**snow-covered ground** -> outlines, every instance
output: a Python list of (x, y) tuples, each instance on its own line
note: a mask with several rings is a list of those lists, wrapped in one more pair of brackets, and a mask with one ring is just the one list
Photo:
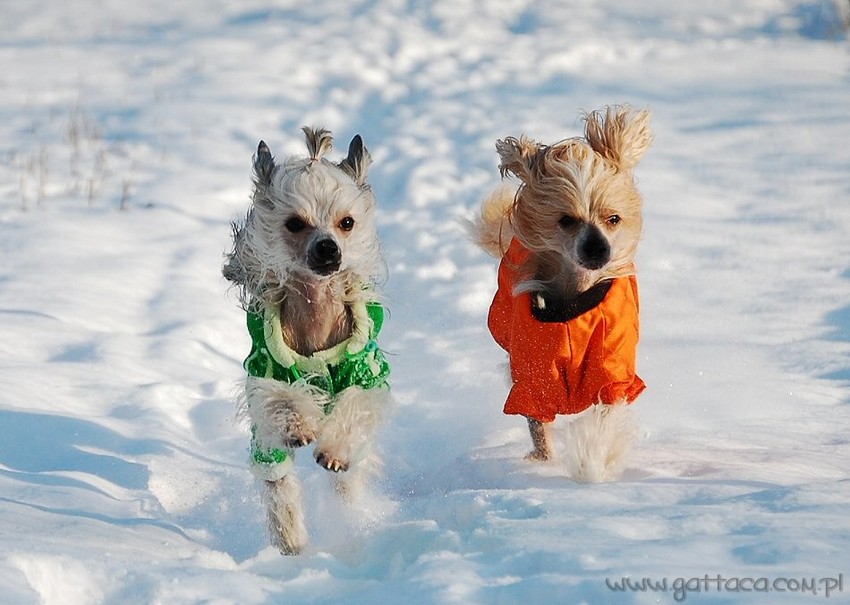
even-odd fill
[[(363, 0), (348, 2), (4, 0), (0, 32), (0, 603), (76, 605), (102, 603), (463, 603), (810, 603), (847, 598), (850, 588), (850, 50), (840, 22), (850, 9), (828, 0), (600, 1)], [(278, 156), (301, 150), (303, 124), (327, 125), (342, 143), (359, 131), (375, 157), (370, 179), (381, 206), (381, 231), (389, 272), (384, 346), (391, 354), (396, 411), (379, 439), (387, 469), (373, 496), (352, 511), (336, 504), (321, 470), (303, 455), (313, 541), (304, 556), (283, 558), (266, 545), (259, 494), (246, 467), (247, 431), (233, 417), (232, 397), (249, 344), (242, 313), (219, 273), (231, 221), (248, 206), (251, 155), (262, 137)], [(578, 134), (578, 111), (623, 102), (652, 109), (657, 142), (638, 170), (646, 214), (640, 264), (642, 335), (638, 369), (649, 387), (636, 405), (643, 437), (621, 482), (591, 486), (569, 482), (559, 462), (538, 466), (521, 460), (529, 446), (522, 420), (500, 413), (506, 390), (501, 353), (485, 329), (486, 311), (495, 286), (495, 264), (466, 241), (460, 222), (498, 180), (494, 139), (523, 132), (547, 142)], [(625, 588), (622, 578), (668, 581), (667, 592)]]

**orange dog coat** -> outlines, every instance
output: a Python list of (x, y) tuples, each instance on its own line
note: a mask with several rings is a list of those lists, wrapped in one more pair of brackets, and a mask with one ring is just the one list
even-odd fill
[(635, 371), (636, 350), (639, 336), (639, 309), (637, 283), (635, 276), (618, 278), (603, 283), (580, 295), (586, 299), (601, 298), (601, 302), (591, 300), (586, 306), (592, 307), (565, 321), (537, 319), (544, 313), (539, 307), (537, 295), (526, 292), (514, 297), (512, 292), (518, 278), (515, 270), (530, 254), (515, 238), (500, 264), (497, 291), (490, 308), (488, 326), (495, 341), (509, 353), (513, 385), (504, 407), (505, 414), (520, 414), (544, 422), (552, 422), (557, 414), (576, 414), (599, 402), (611, 404), (625, 400), (629, 404), (644, 390), (645, 385)]

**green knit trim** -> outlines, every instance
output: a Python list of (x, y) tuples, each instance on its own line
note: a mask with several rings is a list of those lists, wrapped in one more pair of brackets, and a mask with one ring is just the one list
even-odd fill
[(261, 449), (257, 443), (253, 443), (252, 448), (252, 460), (256, 463), (266, 465), (281, 464), (289, 458), (290, 454), (287, 450), (283, 450), (278, 448), (270, 448), (265, 450)]
[(257, 425), (251, 426), (251, 446), (250, 453), (252, 464), (256, 469), (260, 469), (261, 475), (264, 479), (273, 481), (278, 479), (285, 474), (285, 469), (294, 462), (294, 454), (291, 450), (277, 447), (271, 447), (265, 448), (261, 446), (260, 441), (257, 436)]

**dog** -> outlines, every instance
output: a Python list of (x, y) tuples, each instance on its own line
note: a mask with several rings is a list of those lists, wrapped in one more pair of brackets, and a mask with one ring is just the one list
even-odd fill
[(545, 462), (554, 456), (550, 428), (557, 415), (568, 415), (565, 463), (572, 478), (586, 483), (618, 479), (637, 434), (628, 406), (646, 387), (635, 371), (639, 324), (635, 256), (642, 229), (642, 201), (632, 171), (653, 141), (648, 111), (613, 105), (584, 115), (585, 135), (544, 146), (525, 136), (500, 140), (496, 143), (502, 178), (512, 175), (520, 180), (519, 188), (501, 187), (483, 201), (479, 218), (472, 224), (475, 243), (500, 261), (497, 290), (488, 314), (488, 327), (495, 341), (509, 353), (512, 384), (503, 412), (527, 417), (533, 448), (526, 459)]
[(332, 150), (332, 134), (325, 129), (303, 127), (308, 155), (276, 163), (267, 145), (261, 140), (253, 160), (253, 197), (246, 218), (232, 225), (233, 246), (223, 266), (223, 274), (238, 290), (253, 345), (244, 365), (248, 375), (239, 406), (251, 429), (251, 468), (263, 483), (271, 543), (287, 556), (300, 553), (308, 542), (301, 486), (293, 465), (296, 450), (312, 443), (315, 462), (334, 474), (336, 491), (347, 501), (356, 496), (367, 476), (380, 465), (371, 443), (387, 409), (389, 365), (376, 340), (385, 316), (376, 289), (385, 271), (377, 235), (376, 200), (366, 179), (372, 159), (359, 134), (351, 140), (346, 157), (335, 164), (325, 157)]

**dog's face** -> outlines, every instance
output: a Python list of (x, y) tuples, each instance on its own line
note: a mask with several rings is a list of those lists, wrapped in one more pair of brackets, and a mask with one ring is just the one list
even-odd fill
[[(363, 272), (365, 263), (371, 264), (377, 246), (374, 197), (355, 172), (324, 160), (309, 159), (305, 160), (291, 160), (273, 169), (268, 184), (258, 182), (254, 202), (256, 214), (263, 214), (263, 222), (270, 227), (279, 248), (276, 253), (276, 262), (301, 278), (318, 279), (329, 277), (341, 271)], [(344, 162), (351, 160), (353, 167), (358, 162), (363, 166), (366, 150), (357, 136), (352, 143), (352, 153)], [(262, 166), (267, 152), (258, 152), (256, 165)], [(360, 176), (365, 179), (365, 166)]]
[(652, 136), (648, 126), (649, 114), (624, 108), (609, 108), (606, 113), (598, 112), (588, 115), (585, 137), (567, 140), (550, 146), (540, 145), (527, 138), (509, 138), (497, 143), (503, 173), (513, 173), (523, 181), (510, 216), (518, 239), (534, 254), (537, 264), (533, 278), (556, 281), (567, 275), (586, 284), (631, 272), (642, 227), (641, 197), (634, 183), (633, 168), (650, 144)]
[(261, 142), (254, 160), (254, 186), (253, 205), (244, 224), (236, 227), (234, 249), (225, 268), (225, 277), (243, 286), (249, 296), (271, 298), (289, 281), (314, 282), (342, 277), (349, 283), (371, 281), (379, 270), (380, 259), (376, 225), (376, 202), (365, 180), (371, 159), (358, 134), (351, 142), (347, 156), (337, 164), (322, 157), (331, 149), (332, 137), (327, 130), (305, 128), (309, 158), (292, 157), (277, 165), (265, 143)]

